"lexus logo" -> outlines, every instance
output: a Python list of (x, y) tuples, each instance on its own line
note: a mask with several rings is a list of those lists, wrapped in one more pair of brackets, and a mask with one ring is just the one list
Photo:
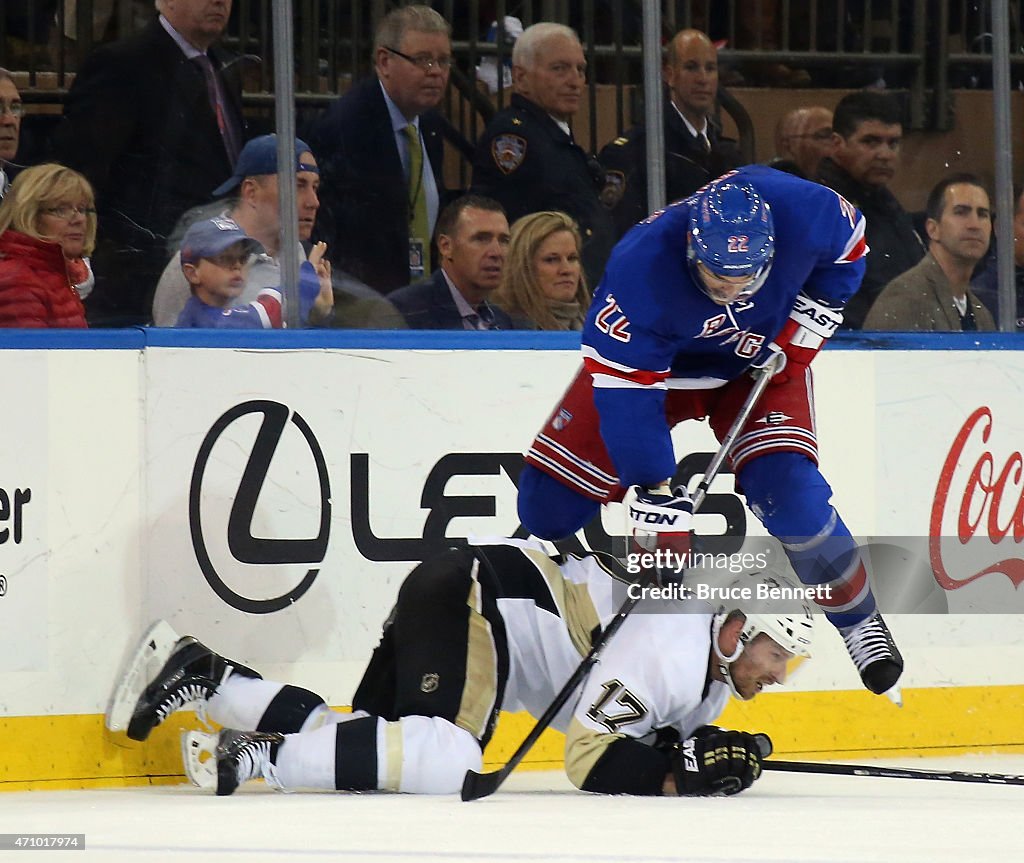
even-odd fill
[[(331, 510), (329, 478), (323, 453), (311, 429), (302, 417), (283, 404), (267, 400), (254, 400), (235, 406), (223, 414), (213, 425), (204, 439), (197, 455), (190, 486), (189, 517), (192, 542), (201, 571), (211, 587), (227, 604), (247, 613), (266, 614), (286, 608), (305, 594), (316, 579), (328, 546)], [(278, 596), (258, 599), (242, 595), (228, 586), (216, 570), (209, 553), (202, 523), (201, 508), (204, 475), (214, 446), (231, 423), (250, 414), (261, 414), (263, 419), (234, 496), (227, 525), (227, 548), (234, 559), (243, 564), (311, 564), (297, 585)], [(289, 423), (298, 429), (312, 454), (319, 480), (320, 525), (317, 535), (311, 538), (268, 538), (252, 536), (253, 517), (275, 452)]]

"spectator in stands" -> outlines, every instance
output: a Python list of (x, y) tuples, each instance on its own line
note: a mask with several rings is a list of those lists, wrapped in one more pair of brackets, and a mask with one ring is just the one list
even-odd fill
[(75, 171), (58, 164), (45, 164), (21, 170), (0, 206), (0, 327), (80, 328), (87, 327), (84, 308), (74, 285), (87, 279), (88, 270), (83, 258), (90, 253), (95, 241), (97, 220), (93, 192), (87, 180)]
[[(231, 218), (215, 217), (194, 223), (185, 233), (180, 254), (181, 267), (192, 293), (175, 323), (179, 327), (233, 328), (280, 328), (284, 326), (282, 309), (283, 298), (279, 287), (264, 287), (247, 306), (236, 305), (245, 287), (249, 265), (253, 256), (263, 250), (259, 242), (251, 238)], [(308, 259), (300, 265), (299, 289), (300, 317), (303, 324), (329, 313), (332, 301), (330, 263), (323, 260), (327, 245), (321, 242), (314, 246)]]
[(988, 193), (973, 174), (960, 173), (943, 179), (930, 192), (926, 208), (927, 217), (925, 225), (929, 240), (929, 251), (918, 264), (889, 283), (874, 302), (864, 322), (865, 330), (934, 331), (991, 331), (995, 329), (994, 318), (968, 286), (975, 267), (988, 251), (991, 238), (992, 217)]
[(861, 210), (867, 222), (866, 239), (871, 252), (867, 257), (867, 269), (860, 288), (845, 307), (843, 328), (860, 329), (869, 308), (884, 286), (919, 262), (926, 251), (910, 217), (888, 187), (897, 169), (902, 137), (902, 126), (899, 106), (892, 96), (884, 92), (864, 90), (851, 93), (842, 98), (835, 109), (833, 120), (833, 153), (821, 162), (817, 181), (833, 189)]
[(834, 147), (833, 130), (833, 111), (822, 106), (808, 106), (793, 109), (781, 117), (775, 128), (775, 145), (776, 157), (769, 164), (773, 167), (795, 173), (806, 179), (817, 178), (822, 160), (832, 155)]
[[(1015, 206), (1013, 224), (1014, 280), (1015, 312), (1015, 328), (1017, 332), (1024, 332), (1024, 186), (1015, 183), (1014, 188)], [(999, 303), (998, 277), (995, 258), (990, 252), (985, 269), (976, 276), (971, 285), (972, 290), (998, 321)]]
[(522, 217), (513, 224), (503, 279), (494, 299), (496, 304), (509, 314), (515, 329), (566, 330), (581, 330), (591, 298), (582, 269), (580, 250), (581, 242), (577, 226), (567, 214), (556, 211), (543, 211)]
[(10, 72), (0, 67), (0, 200), (4, 197), (18, 167), (12, 164), (19, 146), (21, 120), (23, 112), (23, 106), (20, 95)]
[(102, 227), (96, 252), (97, 286), (89, 300), (89, 316), (94, 325), (121, 326), (146, 323), (156, 283), (165, 262), (164, 245), (166, 236), (186, 209), (209, 200), (211, 190), (232, 172), (244, 139), (239, 59), (217, 45), (231, 10), (231, 0), (156, 0), (160, 16), (135, 35), (99, 48), (85, 60), (66, 98), (64, 120), (54, 139), (57, 159), (85, 173), (96, 189)]
[[(666, 201), (671, 202), (688, 196), (712, 179), (741, 163), (736, 142), (723, 137), (713, 117), (718, 86), (718, 67), (717, 50), (708, 37), (700, 30), (686, 29), (678, 32), (665, 49), (662, 70), (666, 91), (663, 108), (665, 149)], [(601, 199), (612, 210), (618, 237), (648, 215), (645, 128), (642, 123), (604, 147), (598, 158), (606, 172)]]
[(472, 194), (457, 199), (445, 207), (438, 219), (436, 240), (441, 267), (430, 277), (394, 292), (388, 297), (404, 316), (409, 328), (416, 329), (508, 330), (513, 328), (512, 321), (505, 312), (490, 303), (489, 299), (501, 283), (510, 237), (508, 221), (500, 203)]
[(443, 120), (435, 110), (445, 94), (452, 59), (449, 24), (439, 13), (422, 4), (395, 9), (380, 21), (374, 40), (375, 76), (354, 86), (329, 108), (311, 139), (323, 165), (322, 198), (326, 209), (316, 235), (328, 241), (334, 265), (384, 294), (431, 273), (431, 238), (439, 211), (447, 197), (443, 179)]
[(477, 143), (473, 163), (472, 192), (499, 200), (512, 221), (534, 211), (555, 210), (566, 212), (578, 222), (583, 240), (583, 261), (589, 284), (597, 284), (615, 240), (613, 219), (598, 197), (604, 185), (604, 173), (599, 163), (574, 142), (569, 123), (579, 108), (586, 79), (586, 61), (576, 32), (563, 25), (545, 22), (529, 26), (517, 40), (513, 49), (513, 93), (510, 106), (495, 114)]
[[(243, 291), (238, 300), (239, 306), (252, 302), (263, 288), (281, 286), (282, 280), (279, 259), (281, 234), (278, 181), (277, 136), (272, 134), (253, 138), (244, 146), (233, 176), (213, 191), (215, 195), (228, 195), (229, 199), (191, 209), (180, 220), (176, 245), (180, 245), (182, 235), (191, 224), (218, 215), (231, 219), (263, 247), (253, 257)], [(314, 315), (315, 325), (354, 328), (392, 328), (403, 326), (401, 317), (386, 299), (343, 273), (332, 271), (334, 299), (333, 310), (325, 310), (325, 316)], [(309, 146), (299, 138), (295, 140), (299, 260), (306, 259), (305, 245), (310, 240), (319, 207), (319, 169)], [(176, 248), (159, 281), (153, 303), (153, 323), (158, 326), (174, 326), (190, 295), (190, 286), (181, 268), (180, 255)]]

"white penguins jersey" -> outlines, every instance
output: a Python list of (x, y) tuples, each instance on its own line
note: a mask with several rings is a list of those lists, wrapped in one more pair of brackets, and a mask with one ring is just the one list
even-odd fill
[[(712, 608), (703, 600), (641, 600), (605, 649), (580, 688), (551, 725), (567, 733), (565, 764), (568, 775), (579, 788), (613, 742), (627, 738), (652, 742), (654, 731), (673, 726), (685, 740), (699, 726), (712, 723), (729, 700), (726, 684), (709, 679)], [(623, 568), (606, 555), (550, 555), (545, 544), (530, 540), (477, 541), (502, 586), (497, 605), (505, 625), (510, 663), (502, 710), (524, 710), (539, 718), (591, 648), (593, 637), (609, 623), (627, 597), (627, 579)]]

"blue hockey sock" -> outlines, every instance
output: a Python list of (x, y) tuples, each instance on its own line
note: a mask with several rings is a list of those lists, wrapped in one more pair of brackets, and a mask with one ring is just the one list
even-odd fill
[(599, 512), (600, 504), (580, 494), (534, 466), (526, 464), (521, 472), (518, 483), (518, 512), (521, 523), (532, 535), (545, 540), (559, 540), (570, 536), (591, 521)]
[(751, 509), (769, 532), (783, 544), (792, 567), (803, 585), (821, 587), (818, 604), (837, 628), (844, 629), (855, 626), (874, 613), (876, 606), (861, 554), (848, 528), (830, 503), (832, 490), (812, 461), (798, 453), (770, 453), (747, 462), (738, 478)]

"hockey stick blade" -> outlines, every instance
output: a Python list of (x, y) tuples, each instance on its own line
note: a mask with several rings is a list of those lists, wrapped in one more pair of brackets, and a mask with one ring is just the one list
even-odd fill
[(765, 760), (762, 769), (786, 772), (860, 776), (884, 778), (915, 779), (1005, 785), (1024, 785), (1024, 775), (1014, 775), (953, 771), (949, 772), (861, 765)]
[[(466, 802), (483, 798), (494, 793), (522, 760), (542, 734), (550, 725), (597, 661), (604, 647), (629, 615), (643, 594), (643, 589), (626, 600), (609, 623), (594, 641), (590, 650), (505, 765), (499, 770), (484, 774), (468, 770), (461, 791), (461, 799)], [(778, 363), (774, 363), (757, 373), (754, 384), (706, 471), (694, 497), (693, 512), (697, 512), (704, 501), (708, 489), (726, 458), (730, 449), (766, 388)], [(640, 586), (645, 587), (653, 582), (654, 570), (646, 570)]]
[(499, 788), (508, 774), (505, 767), (496, 771), (485, 773), (480, 773), (470, 770), (466, 772), (461, 791), (461, 799), (465, 802), (476, 800), (491, 795)]

